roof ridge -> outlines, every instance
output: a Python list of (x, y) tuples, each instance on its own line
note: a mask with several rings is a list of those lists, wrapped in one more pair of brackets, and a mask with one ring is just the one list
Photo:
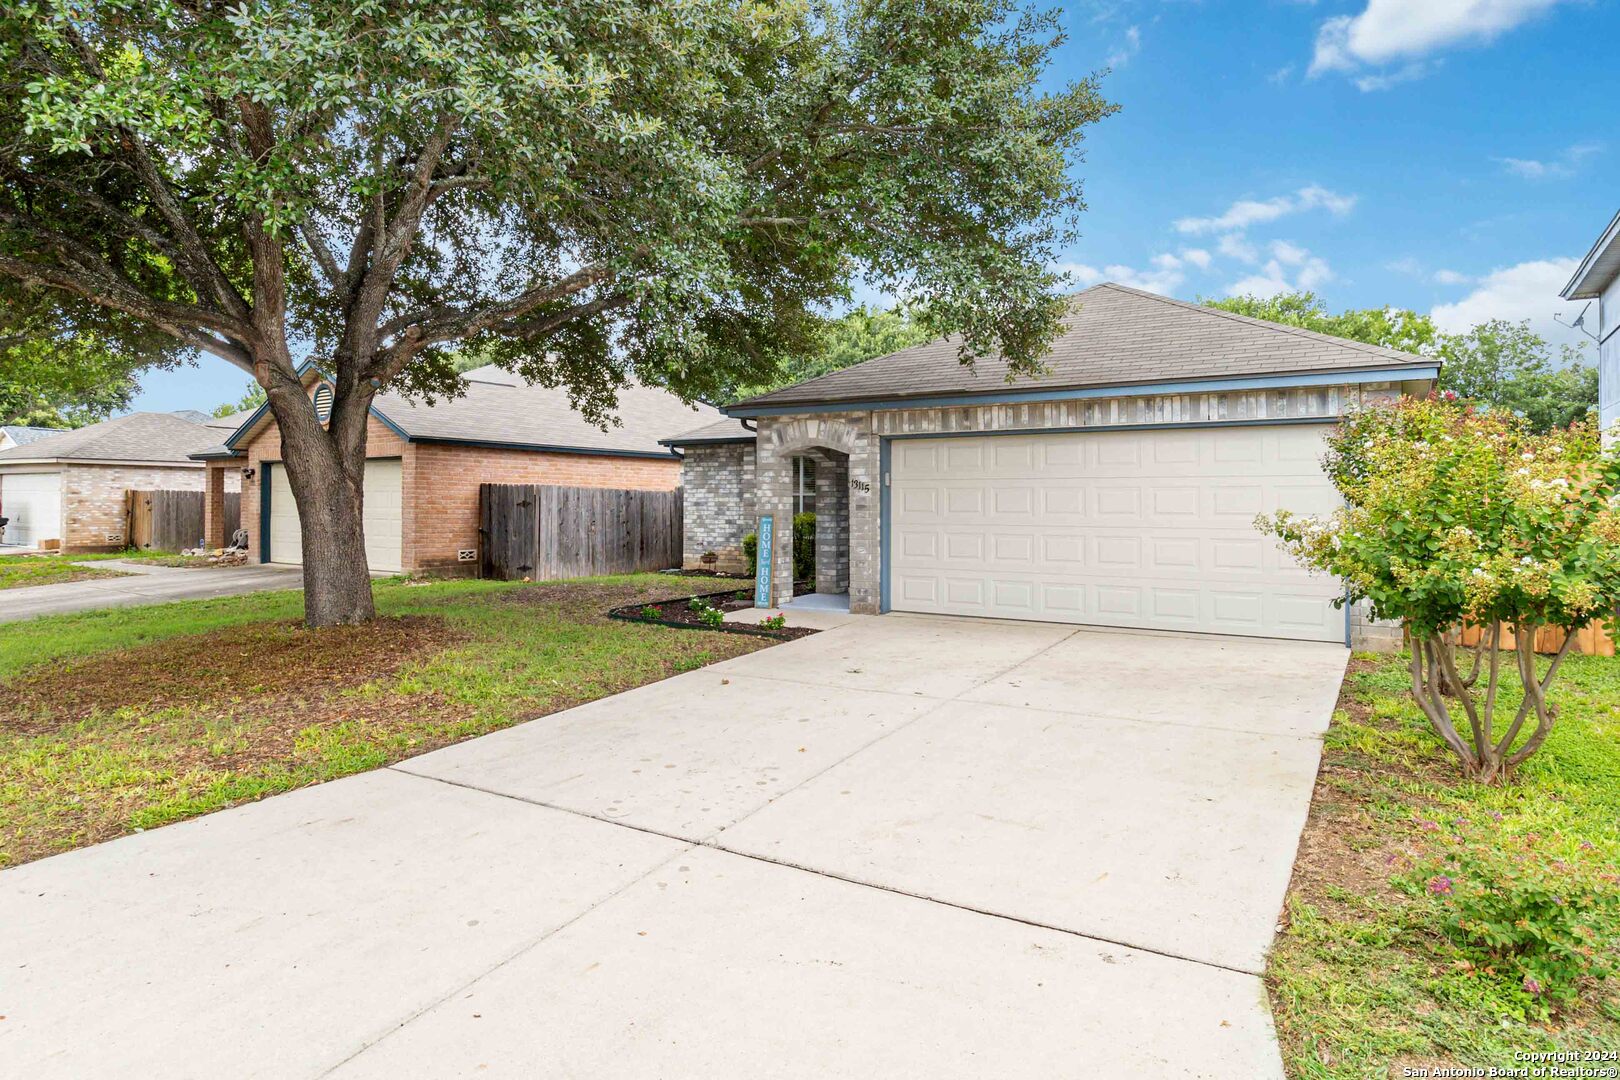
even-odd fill
[(1328, 343), (1383, 357), (1397, 357), (1406, 360), (1430, 360), (1422, 355), (1375, 345), (1339, 336), (1241, 314), (1210, 306), (1182, 300), (1133, 288), (1116, 282), (1102, 282), (1092, 288), (1109, 288), (1138, 297), (1156, 301), (1195, 312), (1268, 330), (1285, 333), (1308, 340)]

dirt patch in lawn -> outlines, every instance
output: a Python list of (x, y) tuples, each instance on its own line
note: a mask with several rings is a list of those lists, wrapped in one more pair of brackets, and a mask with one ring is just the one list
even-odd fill
[(411, 661), (456, 644), (462, 637), (441, 619), (422, 615), (378, 619), (364, 625), (313, 630), (294, 620), (258, 624), (168, 640), (58, 664), (0, 686), (0, 730), (17, 734), (43, 734), (102, 712), (137, 706), (147, 711), (181, 706), (205, 709), (251, 698), (259, 711), (272, 712), (277, 699), (290, 698), (304, 702), (376, 680)]

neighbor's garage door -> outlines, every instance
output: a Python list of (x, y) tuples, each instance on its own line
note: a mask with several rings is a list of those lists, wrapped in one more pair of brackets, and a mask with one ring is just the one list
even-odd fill
[(61, 473), (56, 472), (43, 473), (7, 473), (0, 477), (0, 515), (9, 518), (3, 540), (9, 545), (34, 546), (44, 541), (62, 539)]
[(1343, 591), (1334, 580), (1309, 576), (1252, 526), (1256, 514), (1284, 509), (1307, 513), (1330, 512), (1339, 501), (1319, 464), (1326, 425), (1299, 425), (894, 440), (890, 458), (889, 602), (893, 610), (1331, 641), (1344, 640), (1344, 615), (1330, 604)]
[[(375, 571), (400, 571), (402, 567), (402, 467), (399, 459), (373, 459), (367, 461), (365, 469), (363, 527), (368, 568)], [(300, 522), (297, 508), (284, 467), (277, 463), (270, 465), (269, 554), (270, 562), (298, 564), (302, 562)]]

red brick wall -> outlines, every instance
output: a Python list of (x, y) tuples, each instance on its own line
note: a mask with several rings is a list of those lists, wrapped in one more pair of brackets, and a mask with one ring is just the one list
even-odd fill
[(414, 445), (414, 458), (406, 458), (404, 480), (406, 514), (404, 565), (412, 569), (472, 569), (456, 560), (457, 549), (478, 548), (479, 486), (483, 483), (519, 483), (670, 491), (680, 486), (679, 460), (541, 452), (423, 443)]
[[(476, 565), (457, 562), (458, 549), (478, 549), (479, 488), (482, 483), (527, 483), (672, 491), (680, 485), (679, 460), (544, 452), (426, 443), (407, 443), (373, 417), (368, 424), (367, 458), (401, 458), (402, 467), (403, 527), (403, 565), (406, 570), (474, 571)], [(248, 465), (255, 470), (254, 479), (242, 487), (242, 525), (249, 533), (249, 558), (260, 558), (260, 492), (263, 479), (262, 462), (280, 460), (279, 430), (272, 419), (266, 430), (247, 445)]]

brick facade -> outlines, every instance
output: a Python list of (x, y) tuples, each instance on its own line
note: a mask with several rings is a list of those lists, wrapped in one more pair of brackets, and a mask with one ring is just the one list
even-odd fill
[[(1011, 404), (808, 414), (759, 418), (755, 457), (755, 507), (745, 515), (739, 501), (736, 516), (773, 515), (776, 523), (771, 607), (791, 598), (792, 457), (809, 452), (832, 451), (827, 457), (844, 465), (836, 483), (847, 501), (840, 555), (846, 561), (851, 611), (877, 614), (881, 605), (881, 453), (886, 437), (905, 435), (1087, 429), (1173, 424), (1211, 426), (1272, 420), (1332, 420), (1358, 405), (1397, 398), (1402, 390), (1398, 383), (1370, 384), (1191, 394), (1136, 396)], [(712, 487), (717, 500), (731, 484), (732, 468), (717, 455), (689, 454), (686, 475), (689, 530), (695, 503), (713, 520), (726, 519), (727, 511), (692, 497), (693, 490)], [(1351, 612), (1352, 641), (1356, 648), (1398, 648), (1401, 628), (1372, 621), (1364, 609)], [(836, 498), (818, 485), (818, 508)], [(823, 556), (818, 536), (818, 565)]]
[[(671, 491), (680, 485), (680, 459), (532, 451), (430, 442), (407, 442), (374, 416), (368, 420), (367, 457), (401, 459), (403, 568), (408, 572), (472, 573), (477, 565), (458, 561), (458, 550), (479, 550), (479, 486), (484, 483), (520, 483)], [(246, 445), (246, 466), (254, 470), (254, 478), (242, 488), (242, 522), (249, 535), (249, 558), (260, 559), (260, 503), (265, 463), (281, 461), (279, 430), (273, 420)]]
[(66, 553), (117, 552), (128, 545), (126, 494), (128, 490), (204, 490), (205, 473), (201, 467), (144, 465), (64, 464), (61, 468), (62, 486), (63, 534), (60, 538)]
[[(757, 527), (754, 502), (755, 482), (755, 448), (752, 442), (688, 446), (683, 448), (685, 457), (681, 467), (683, 494), (683, 567), (687, 569), (713, 569), (727, 573), (746, 573), (748, 564), (741, 547), (743, 538)], [(712, 552), (718, 559), (712, 564), (704, 562), (703, 557)]]
[(482, 483), (513, 483), (669, 491), (681, 486), (680, 460), (529, 451), (428, 443), (408, 444), (403, 483), (405, 518), (403, 565), (408, 569), (468, 571), (468, 566), (457, 562), (457, 550), (479, 548), (479, 488)]

